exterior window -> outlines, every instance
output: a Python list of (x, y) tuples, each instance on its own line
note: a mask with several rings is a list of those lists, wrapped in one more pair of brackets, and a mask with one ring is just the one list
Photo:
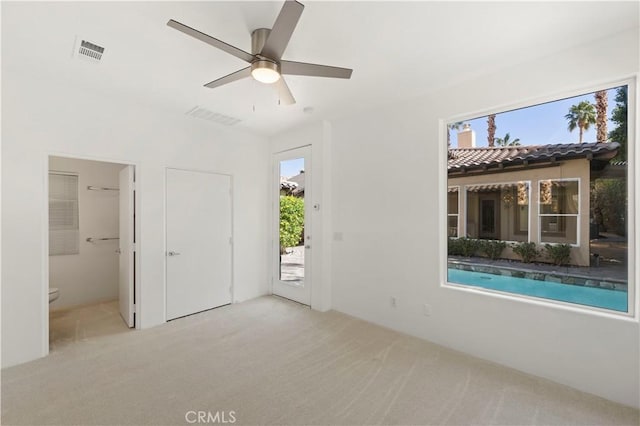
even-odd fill
[(541, 243), (554, 243), (578, 245), (579, 201), (580, 203), (579, 184), (579, 180), (545, 180), (539, 182), (539, 212)]
[(636, 266), (629, 256), (628, 250), (633, 241), (634, 217), (629, 217), (629, 207), (637, 204), (636, 193), (628, 184), (628, 175), (634, 176), (633, 158), (628, 153), (628, 147), (637, 146), (633, 132), (629, 132), (628, 117), (636, 124), (635, 102), (628, 102), (628, 84), (526, 107), (447, 123), (442, 133), (447, 135), (447, 245), (446, 286), (471, 287), (476, 291), (496, 292), (632, 315), (638, 299), (638, 292), (633, 279)]
[(58, 173), (49, 173), (49, 255), (66, 255), (79, 253), (79, 225), (78, 202), (78, 175)]
[(448, 237), (458, 237), (458, 221), (459, 213), (458, 215), (459, 207), (459, 187), (449, 187), (448, 190), (447, 201), (448, 209), (447, 211), (448, 215), (447, 219), (448, 223), (447, 227), (448, 231)]

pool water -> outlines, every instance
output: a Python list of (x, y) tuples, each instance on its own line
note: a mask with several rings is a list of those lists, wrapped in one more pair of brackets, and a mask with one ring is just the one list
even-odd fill
[(578, 304), (624, 312), (628, 312), (627, 301), (627, 292), (623, 291), (558, 283), (547, 281), (543, 281), (462, 270), (451, 268), (448, 272), (448, 282), (467, 285), (517, 294)]

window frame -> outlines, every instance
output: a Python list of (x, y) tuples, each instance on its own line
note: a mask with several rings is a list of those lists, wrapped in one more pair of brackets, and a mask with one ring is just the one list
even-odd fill
[[(618, 311), (554, 300), (482, 288), (448, 281), (448, 263), (446, 229), (446, 207), (440, 207), (440, 238), (441, 244), (440, 253), (442, 260), (439, 265), (441, 277), (439, 286), (449, 291), (454, 291), (533, 305), (620, 320), (631, 320), (637, 323), (640, 318), (640, 301), (638, 296), (640, 283), (640, 266), (640, 251), (637, 246), (640, 239), (638, 223), (640, 216), (640, 206), (636, 206), (640, 200), (636, 195), (636, 188), (640, 188), (640, 177), (636, 172), (636, 166), (640, 161), (640, 151), (635, 145), (640, 139), (637, 131), (638, 125), (637, 118), (638, 74), (632, 75), (585, 85), (574, 89), (549, 92), (543, 95), (529, 97), (517, 102), (508, 102), (489, 108), (449, 115), (438, 120), (439, 130), (439, 151), (440, 157), (439, 170), (441, 178), (448, 183), (447, 138), (447, 123), (465, 121), (513, 110), (525, 108), (618, 87), (627, 86), (627, 113), (629, 118), (627, 124), (627, 209), (626, 214), (628, 238), (627, 293), (627, 312)], [(446, 203), (446, 185), (440, 185), (439, 190), (441, 206)], [(534, 205), (530, 199), (530, 218), (532, 218)]]
[[(462, 189), (460, 192), (464, 192), (465, 201), (464, 206), (467, 211), (468, 211), (469, 202), (468, 197), (469, 192), (476, 192), (474, 191), (469, 191), (467, 187), (482, 185), (505, 185), (516, 186), (520, 183), (526, 183), (528, 186), (527, 195), (528, 199), (527, 208), (527, 214), (529, 219), (526, 232), (527, 238), (526, 243), (531, 241), (532, 206), (532, 180), (520, 180), (516, 181), (510, 180), (502, 182), (491, 181), (475, 184), (465, 184), (455, 185)], [(522, 242), (523, 241), (504, 239), (499, 239), (509, 244)], [(516, 232), (515, 227), (515, 218), (514, 216), (513, 231), (513, 235), (524, 235), (524, 232)], [(467, 220), (463, 221), (465, 232), (467, 228)], [(500, 208), (502, 207), (502, 203), (499, 204)], [(515, 216), (515, 208), (513, 213)], [(465, 220), (467, 215), (465, 212)]]
[[(447, 212), (447, 224), (446, 229), (448, 238), (460, 238), (460, 232), (461, 228), (460, 223), (460, 212), (461, 204), (460, 206), (461, 194), (461, 185), (453, 185), (451, 186), (447, 186), (447, 208), (446, 206)], [(448, 204), (448, 200), (449, 190), (455, 188), (456, 188), (457, 198), (457, 213), (453, 214), (450, 214), (448, 208), (449, 208)], [(449, 236), (449, 218), (453, 216), (457, 217), (456, 218), (456, 236), (454, 237)]]
[[(547, 244), (553, 245), (566, 244), (568, 243), (543, 241), (542, 218), (545, 217), (557, 217), (561, 218), (570, 217), (576, 217), (576, 244), (569, 243), (573, 249), (581, 247), (580, 243), (581, 235), (581, 229), (580, 225), (582, 212), (581, 211), (582, 194), (581, 187), (582, 182), (580, 177), (563, 178), (543, 179), (537, 180), (537, 201), (538, 207), (537, 217), (538, 225), (538, 240), (540, 245)], [(578, 201), (577, 205), (578, 213), (574, 214), (545, 214), (541, 213), (543, 204), (541, 202), (541, 190), (540, 186), (543, 181), (554, 182), (566, 182), (573, 181), (577, 182), (578, 197)], [(562, 235), (562, 231), (557, 231), (558, 236)]]

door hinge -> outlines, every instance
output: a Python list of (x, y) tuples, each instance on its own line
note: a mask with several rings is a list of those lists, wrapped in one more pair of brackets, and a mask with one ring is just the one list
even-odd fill
[(233, 242), (233, 237), (229, 237), (229, 244), (231, 244), (232, 246)]
[(136, 243), (133, 243), (132, 246), (132, 251), (135, 252), (136, 252)]
[(137, 305), (135, 304), (131, 305), (133, 306), (133, 313), (137, 313)]

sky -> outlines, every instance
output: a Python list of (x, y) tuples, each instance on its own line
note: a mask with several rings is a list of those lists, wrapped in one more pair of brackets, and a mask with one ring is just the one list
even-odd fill
[[(564, 117), (568, 112), (570, 107), (586, 99), (595, 105), (594, 93), (588, 94), (506, 112), (496, 114), (496, 137), (503, 138), (508, 131), (511, 140), (519, 137), (521, 145), (534, 145), (564, 143), (579, 143), (579, 133), (577, 128), (572, 132), (567, 131), (568, 123)], [(476, 134), (476, 147), (487, 146), (487, 116), (467, 121)], [(290, 177), (297, 175), (304, 167), (304, 160), (300, 158), (281, 162), (281, 176)], [(611, 117), (611, 112), (616, 105), (615, 98), (617, 88), (608, 89), (608, 106), (607, 117)], [(584, 134), (583, 142), (596, 142), (596, 128), (593, 124)], [(457, 147), (457, 130), (451, 130), (451, 144), (453, 148)], [(607, 130), (611, 131), (615, 126), (609, 119)]]
[(304, 170), (304, 160), (305, 159), (301, 158), (291, 160), (281, 161), (280, 166), (280, 176), (288, 178), (299, 174), (301, 170)]
[[(579, 132), (577, 128), (572, 132), (567, 131), (568, 122), (564, 117), (568, 112), (570, 107), (586, 99), (595, 105), (594, 93), (589, 94), (565, 99), (507, 112), (496, 114), (496, 137), (504, 138), (505, 134), (509, 132), (511, 140), (519, 137), (521, 145), (535, 145), (565, 143), (579, 143)], [(476, 134), (476, 147), (488, 146), (487, 135), (487, 116), (467, 121)], [(608, 106), (607, 117), (611, 117), (611, 112), (616, 105), (615, 98), (617, 88), (608, 89)], [(596, 128), (593, 124), (590, 129), (584, 132), (583, 142), (596, 142)], [(457, 148), (457, 130), (451, 130), (451, 144), (452, 148)], [(608, 119), (607, 131), (610, 131), (616, 126)]]

